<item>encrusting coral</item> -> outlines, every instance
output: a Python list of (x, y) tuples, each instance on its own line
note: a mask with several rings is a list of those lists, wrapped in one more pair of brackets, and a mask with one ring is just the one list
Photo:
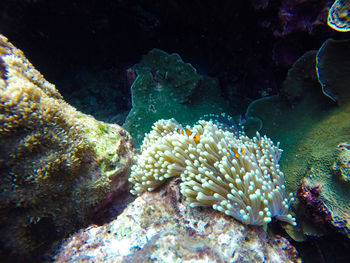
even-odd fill
[[(258, 134), (252, 140), (243, 133), (232, 133), (218, 128), (213, 122), (201, 121), (191, 129), (186, 126), (186, 133), (180, 132), (184, 130), (182, 126), (173, 120), (160, 120), (153, 125), (153, 129), (145, 138), (141, 147), (142, 153), (137, 162), (132, 168), (132, 172), (129, 181), (134, 184), (133, 194), (140, 194), (145, 191), (152, 191), (162, 184), (169, 178), (180, 175), (182, 181), (181, 186), (181, 192), (186, 198), (191, 207), (202, 206), (210, 206), (217, 210), (235, 218), (243, 223), (251, 225), (264, 225), (271, 221), (273, 217), (295, 225), (295, 219), (287, 213), (293, 197), (286, 197), (284, 181), (284, 174), (280, 171), (278, 163), (282, 151), (266, 136), (262, 137)], [(200, 137), (200, 141), (194, 139), (194, 134)]]
[(0, 234), (2, 238), (0, 242), (0, 259), (5, 250), (30, 261), (53, 241), (88, 223), (94, 211), (125, 189), (133, 150), (133, 144), (129, 134), (117, 125), (98, 122), (92, 117), (81, 113), (65, 102), (55, 86), (47, 81), (43, 77), (24, 56), (23, 52), (14, 47), (4, 36), (0, 35), (0, 194)]
[(340, 179), (346, 182), (350, 182), (350, 143), (346, 142), (342, 143), (340, 143), (337, 147), (338, 151), (336, 160), (333, 165), (332, 167), (334, 171), (335, 171), (340, 175)]

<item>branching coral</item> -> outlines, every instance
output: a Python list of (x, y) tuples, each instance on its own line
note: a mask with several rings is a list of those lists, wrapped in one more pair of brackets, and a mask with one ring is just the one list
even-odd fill
[(181, 187), (181, 192), (192, 207), (201, 206), (210, 206), (217, 210), (235, 218), (246, 224), (257, 225), (263, 225), (271, 221), (273, 217), (295, 225), (295, 220), (288, 213), (289, 205), (293, 198), (286, 198), (284, 182), (284, 175), (280, 170), (278, 163), (282, 151), (266, 136), (262, 137), (258, 134), (252, 140), (242, 133), (231, 133), (220, 129), (211, 122), (201, 121), (192, 128), (191, 132), (199, 135), (201, 139), (198, 143), (189, 136), (177, 132), (182, 129), (181, 125), (173, 120), (160, 120), (153, 125), (153, 129), (145, 138), (141, 149), (142, 153), (138, 160), (137, 164), (132, 167), (132, 172), (129, 181), (134, 184), (133, 194), (140, 194), (145, 191), (152, 191), (171, 177), (180, 176), (182, 180)]

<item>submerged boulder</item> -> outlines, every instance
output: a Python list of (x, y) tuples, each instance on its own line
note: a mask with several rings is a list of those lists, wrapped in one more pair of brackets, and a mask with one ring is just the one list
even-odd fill
[(296, 250), (287, 240), (279, 236), (270, 236), (260, 227), (246, 226), (232, 218), (212, 209), (192, 208), (184, 204), (180, 194), (179, 180), (175, 179), (157, 191), (144, 193), (132, 202), (117, 219), (101, 227), (93, 226), (83, 230), (69, 238), (63, 245), (56, 258), (56, 262), (158, 262), (265, 262), (301, 262)]

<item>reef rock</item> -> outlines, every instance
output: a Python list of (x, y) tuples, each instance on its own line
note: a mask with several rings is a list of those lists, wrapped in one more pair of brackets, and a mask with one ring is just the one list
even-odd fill
[(129, 134), (118, 125), (108, 124), (96, 120), (91, 116), (83, 114), (65, 102), (55, 86), (47, 81), (43, 77), (24, 56), (22, 52), (13, 46), (4, 36), (0, 35), (0, 191), (0, 215), (1, 255), (8, 254), (16, 255), (27, 260), (34, 257), (54, 241), (91, 222), (92, 215), (126, 189), (127, 179), (133, 156), (133, 142)]
[(270, 237), (261, 227), (248, 227), (231, 218), (211, 209), (191, 208), (183, 204), (180, 193), (179, 179), (175, 179), (158, 191), (144, 193), (132, 202), (117, 219), (101, 227), (93, 226), (83, 230), (69, 238), (64, 244), (56, 258), (56, 262), (182, 262), (287, 262), (300, 262), (298, 254), (294, 248), (287, 240), (279, 236)]

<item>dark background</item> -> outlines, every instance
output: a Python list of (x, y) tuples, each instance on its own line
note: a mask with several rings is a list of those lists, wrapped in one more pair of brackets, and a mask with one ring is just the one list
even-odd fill
[[(160, 48), (169, 53), (177, 52), (185, 62), (190, 62), (202, 74), (213, 76), (220, 80), (221, 92), (230, 103), (241, 104), (242, 110), (253, 100), (262, 96), (278, 94), (287, 71), (297, 59), (306, 51), (319, 48), (326, 38), (345, 36), (326, 26), (327, 9), (333, 1), (314, 0), (274, 1), (245, 0), (237, 1), (227, 0), (217, 1), (187, 0), (170, 1), (162, 0), (87, 0), (83, 1), (71, 0), (2, 0), (0, 14), (0, 31), (17, 47), (21, 49), (32, 63), (48, 80), (56, 85), (65, 98), (79, 109), (78, 96), (74, 94), (83, 90), (86, 82), (101, 72), (113, 72), (114, 76), (105, 78), (106, 83), (93, 92), (98, 93), (98, 89), (113, 89), (119, 93), (113, 98), (119, 106), (113, 110), (127, 111), (131, 107), (129, 87), (126, 80), (125, 71), (139, 61), (143, 55), (153, 48)], [(99, 95), (94, 95), (97, 99), (90, 103), (91, 107), (98, 106), (103, 98)]]

